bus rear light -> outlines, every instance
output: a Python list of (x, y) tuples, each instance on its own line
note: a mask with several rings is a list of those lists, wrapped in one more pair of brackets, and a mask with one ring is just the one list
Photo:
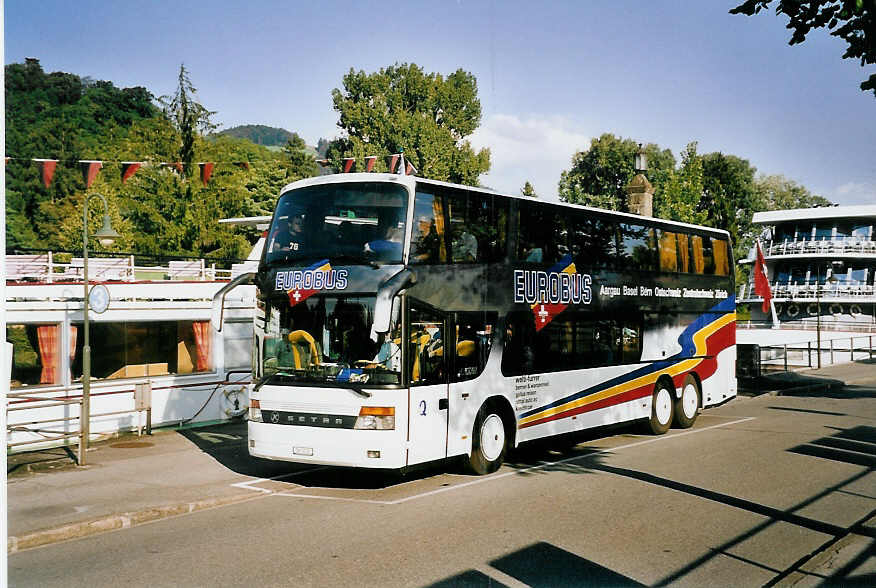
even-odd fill
[(394, 430), (395, 426), (395, 407), (372, 407), (366, 406), (361, 408), (359, 415), (354, 425), (354, 429), (367, 430)]
[(249, 422), (263, 422), (261, 414), (260, 403), (258, 399), (250, 399)]

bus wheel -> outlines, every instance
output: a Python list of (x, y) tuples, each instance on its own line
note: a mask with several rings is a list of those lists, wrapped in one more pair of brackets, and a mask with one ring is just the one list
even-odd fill
[(674, 400), (674, 389), (663, 380), (657, 383), (653, 394), (651, 415), (649, 421), (649, 428), (652, 433), (656, 435), (660, 435), (666, 433), (669, 429), (672, 423), (675, 403)]
[(506, 431), (504, 421), (494, 406), (484, 405), (479, 412), (475, 421), (472, 440), (472, 450), (469, 461), (469, 467), (475, 474), (482, 475), (491, 473), (497, 470), (502, 464), (507, 448)]
[(685, 380), (683, 385), (681, 397), (675, 401), (674, 413), (675, 425), (681, 428), (690, 428), (694, 423), (697, 417), (700, 406), (700, 392), (696, 380), (693, 376), (688, 375)]

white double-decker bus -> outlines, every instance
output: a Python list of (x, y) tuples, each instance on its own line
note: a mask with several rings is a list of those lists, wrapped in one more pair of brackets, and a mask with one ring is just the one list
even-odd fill
[(700, 410), (736, 395), (734, 286), (729, 238), (725, 231), (579, 206), (547, 202), (403, 175), (350, 173), (302, 180), (286, 186), (280, 195), (257, 272), (243, 276), (229, 286), (250, 280), (257, 288), (248, 433), (249, 453), (256, 457), (314, 464), (395, 469), (452, 457), (464, 457), (472, 471), (483, 475), (499, 468), (508, 450), (523, 442), (621, 422), (641, 420), (657, 435), (674, 426), (691, 427)]

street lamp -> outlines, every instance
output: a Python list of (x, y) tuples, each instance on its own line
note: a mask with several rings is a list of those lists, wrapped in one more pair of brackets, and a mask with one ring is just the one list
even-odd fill
[[(817, 265), (816, 288), (816, 302), (817, 324), (817, 369), (821, 369), (821, 317), (820, 294), (821, 286), (817, 280), (823, 265)], [(833, 265), (841, 265), (841, 262), (831, 262), (830, 270), (831, 270), (830, 276), (826, 276), (825, 283), (829, 282), (834, 285), (838, 281), (833, 274)]]
[(85, 197), (83, 216), (83, 285), (84, 289), (83, 304), (83, 340), (82, 401), (80, 415), (80, 424), (79, 465), (85, 465), (87, 448), (90, 432), (90, 378), (91, 364), (89, 334), (89, 291), (88, 268), (88, 204), (92, 197), (99, 197), (103, 204), (104, 215), (102, 227), (94, 235), (102, 246), (106, 247), (112, 244), (120, 235), (112, 228), (106, 198), (100, 194), (94, 193)]
[(635, 169), (638, 173), (642, 173), (647, 170), (647, 157), (645, 152), (642, 148), (642, 144), (640, 142), (638, 145), (638, 150), (635, 156)]

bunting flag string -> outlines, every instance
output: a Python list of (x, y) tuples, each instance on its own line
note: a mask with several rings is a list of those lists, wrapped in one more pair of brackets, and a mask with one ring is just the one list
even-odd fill
[[(119, 164), (121, 168), (121, 180), (123, 184), (134, 175), (142, 166), (156, 165), (169, 168), (180, 174), (183, 174), (183, 165), (181, 161), (152, 163), (143, 161), (89, 160), (63, 160), (43, 158), (26, 158), (5, 156), (5, 166), (12, 160), (17, 161), (28, 161), (36, 163), (38, 166), (40, 177), (45, 188), (49, 188), (54, 177), (58, 164), (77, 164), (81, 170), (86, 189), (90, 188), (97, 177), (98, 172), (107, 164)], [(216, 164), (231, 164), (246, 171), (250, 171), (250, 161), (222, 161), (220, 162), (202, 162), (198, 164), (201, 171), (201, 179), (204, 185), (208, 185)]]
[[(119, 164), (121, 168), (121, 180), (123, 184), (137, 173), (142, 166), (156, 165), (173, 170), (183, 176), (183, 165), (181, 161), (152, 163), (145, 161), (85, 160), (63, 160), (43, 158), (24, 158), (5, 156), (6, 166), (11, 160), (20, 161), (31, 161), (37, 163), (43, 185), (48, 189), (53, 179), (58, 163), (67, 164), (78, 164), (81, 170), (86, 189), (92, 186), (104, 164)], [(388, 172), (404, 175), (413, 175), (417, 173), (417, 169), (410, 161), (406, 161), (403, 152), (386, 156)], [(249, 172), (251, 161), (221, 161), (219, 162), (199, 162), (200, 178), (204, 186), (208, 185), (216, 165), (230, 164)], [(351, 173), (356, 171), (356, 157), (342, 158), (342, 173)], [(362, 158), (365, 162), (364, 171), (368, 173), (373, 172), (378, 156), (367, 156)], [(316, 159), (316, 163), (324, 168), (332, 166), (332, 161), (328, 159)]]
[(81, 166), (84, 180), (86, 185), (86, 189), (90, 188), (94, 181), (99, 170), (102, 166), (102, 162), (93, 160), (80, 160), (79, 162)]
[(200, 168), (200, 177), (202, 182), (205, 187), (208, 183), (213, 171), (214, 163), (210, 162), (202, 162), (198, 164)]

